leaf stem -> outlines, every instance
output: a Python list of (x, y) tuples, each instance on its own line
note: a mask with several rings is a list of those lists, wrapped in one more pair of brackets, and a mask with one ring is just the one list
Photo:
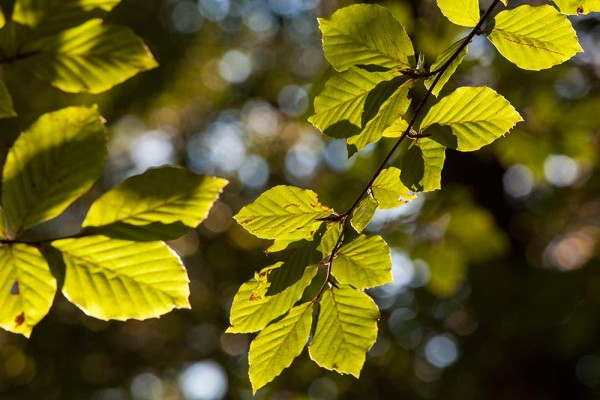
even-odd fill
[(331, 270), (333, 261), (341, 248), (344, 236), (343, 231), (346, 227), (352, 213), (362, 199), (372, 187), (373, 183), (381, 173), (395, 152), (406, 137), (411, 135), (411, 132), (418, 118), (436, 86), (439, 82), (444, 73), (463, 50), (481, 30), (482, 27), (489, 17), (494, 9), (500, 2), (500, 0), (494, 0), (477, 23), (465, 38), (461, 44), (450, 57), (441, 67), (434, 71), (429, 73), (429, 76), (436, 75), (436, 77), (424, 96), (418, 104), (408, 125), (404, 131), (370, 178), (368, 182), (350, 207), (340, 217), (340, 222), (342, 225), (342, 232), (338, 238), (336, 244), (328, 257), (326, 279), (318, 294), (314, 298), (313, 302), (318, 302), (327, 287), (336, 284), (332, 280)]

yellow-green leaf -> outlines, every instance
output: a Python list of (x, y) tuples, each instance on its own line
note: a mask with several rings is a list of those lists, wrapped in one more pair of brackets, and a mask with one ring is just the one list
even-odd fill
[(415, 140), (402, 159), (402, 168), (400, 178), (404, 185), (413, 192), (425, 192), (437, 190), (441, 188), (441, 174), (445, 159), (445, 153), (446, 147), (429, 138), (425, 137)]
[(336, 245), (340, 237), (343, 233), (343, 227), (341, 223), (337, 222), (333, 222), (328, 224), (327, 225), (326, 230), (322, 237), (317, 250), (320, 251), (323, 257), (328, 257), (331, 253)]
[[(18, 116), (14, 109), (11, 95), (3, 81), (0, 80), (0, 119), (12, 117)], [(1, 15), (1, 10), (0, 13)]]
[(587, 14), (593, 12), (600, 12), (600, 0), (552, 0), (559, 8), (562, 13), (567, 14), (573, 15), (580, 14)]
[(379, 236), (371, 236), (361, 235), (350, 242), (343, 245), (340, 249), (332, 263), (332, 273), (340, 283), (351, 285), (356, 288), (361, 289), (371, 288), (392, 282), (391, 267), (392, 267), (390, 249), (384, 240)]
[(547, 5), (535, 6), (523, 5), (514, 9), (502, 11), (495, 16), (492, 31), (487, 36), (502, 55), (522, 69), (531, 70), (539, 70), (548, 68), (566, 61), (582, 50), (575, 31), (566, 16), (558, 11), (554, 7)]
[(309, 302), (292, 308), (285, 318), (266, 327), (251, 343), (249, 353), (249, 374), (254, 393), (277, 376), (286, 368), (290, 366), (292, 362), (302, 351), (308, 340), (312, 323), (313, 303)]
[(57, 34), (42, 37), (37, 40), (25, 43), (19, 54), (33, 54), (18, 60), (18, 64), (28, 69), (39, 78), (66, 92), (76, 93), (80, 92), (101, 93), (143, 71), (154, 68), (158, 65), (140, 38), (127, 28), (102, 24), (101, 20), (95, 19)]
[(296, 239), (294, 240), (311, 239), (322, 223), (321, 219), (331, 215), (333, 210), (319, 202), (316, 194), (312, 191), (289, 186), (280, 185), (272, 188), (263, 193), (252, 203), (246, 206), (234, 217), (238, 223), (251, 233), (260, 238), (269, 239), (280, 239), (283, 234), (286, 240)]
[(342, 8), (335, 12), (330, 19), (319, 18), (320, 27), (323, 34), (323, 47), (327, 59), (336, 70), (342, 71), (354, 66), (366, 66), (373, 65), (389, 69), (401, 69), (410, 68), (414, 60), (414, 50), (411, 42), (403, 27), (385, 7), (372, 4), (358, 4)]
[(195, 227), (206, 218), (211, 207), (227, 183), (226, 179), (196, 175), (186, 169), (172, 166), (164, 166), (150, 169), (142, 174), (128, 178), (106, 193), (93, 203), (83, 223), (83, 227), (93, 227), (94, 232), (113, 237), (130, 240), (172, 240), (184, 234)]
[(506, 133), (518, 122), (522, 121), (521, 116), (507, 100), (488, 87), (461, 87), (442, 99), (431, 108), (421, 124), (422, 132), (434, 124), (450, 127), (451, 132), (434, 132), (431, 138), (444, 146), (461, 151), (473, 151), (491, 143), (498, 138)]
[(17, 0), (15, 4), (12, 19), (16, 22), (34, 29), (36, 36), (42, 36), (61, 31), (78, 25), (92, 18), (102, 17), (119, 3), (122, 0)]
[(24, 244), (13, 244), (0, 246), (0, 328), (29, 337), (33, 328), (48, 312), (51, 306), (56, 292), (57, 284), (51, 273), (47, 263), (38, 249)]
[(25, 132), (18, 137), (9, 152), (3, 169), (2, 202), (11, 230), (17, 233), (22, 230), (57, 216), (75, 200), (89, 190), (102, 173), (106, 156), (105, 133), (103, 122), (96, 107), (71, 107), (43, 115)]
[(308, 120), (326, 135), (337, 138), (345, 138), (359, 134), (368, 121), (377, 114), (382, 104), (395, 90), (395, 86), (391, 81), (394, 77), (393, 72), (371, 72), (353, 67), (341, 73), (337, 73), (327, 81), (324, 88), (314, 101), (315, 113)]
[(377, 201), (379, 208), (386, 209), (397, 207), (407, 203), (416, 196), (405, 186), (400, 179), (400, 170), (394, 167), (390, 167), (382, 171), (373, 183), (372, 188), (373, 195)]
[(354, 228), (358, 233), (362, 233), (373, 217), (378, 205), (377, 201), (369, 193), (366, 197), (361, 200), (357, 207), (353, 211), (351, 219), (351, 223)]
[(377, 142), (385, 133), (388, 128), (396, 129), (395, 123), (399, 120), (404, 122), (403, 118), (409, 107), (411, 102), (408, 96), (409, 91), (413, 84), (413, 80), (407, 80), (401, 84), (391, 96), (381, 104), (381, 106), (375, 116), (366, 123), (361, 133), (348, 139), (348, 146), (351, 150), (348, 155), (352, 155), (355, 151), (359, 151), (365, 148), (368, 144)]
[[(463, 60), (468, 51), (468, 46), (465, 46), (460, 52), (452, 61), (444, 72), (435, 87), (433, 88), (432, 93), (437, 97), (442, 89), (449, 80)], [(451, 58), (454, 54), (464, 43), (466, 39), (461, 39), (453, 44), (441, 54), (438, 57), (431, 67), (431, 71), (436, 71), (444, 66)], [(424, 83), (427, 89), (431, 88), (438, 74), (434, 74), (428, 79)]]
[(476, 26), (480, 19), (479, 0), (437, 0), (437, 4), (443, 14), (453, 23), (461, 26), (470, 27)]
[(376, 341), (377, 335), (377, 321), (379, 317), (379, 311), (373, 300), (363, 292), (341, 284), (339, 288), (333, 288), (325, 291), (321, 300), (318, 320), (314, 336), (309, 347), (309, 355), (319, 366), (343, 374), (350, 374), (358, 378), (366, 357), (366, 353)]
[(120, 320), (153, 318), (164, 314), (175, 308), (189, 308), (189, 292), (187, 272), (178, 256), (163, 242), (138, 242), (119, 240), (101, 236), (89, 236), (76, 239), (63, 239), (52, 242), (52, 246), (62, 252), (66, 270), (63, 292), (69, 300), (89, 315), (104, 320), (113, 319)]
[[(305, 289), (310, 283), (316, 274), (318, 269), (316, 264), (305, 269), (301, 279), (281, 292), (271, 296), (266, 294), (269, 286), (268, 275), (274, 270), (281, 268), (281, 262), (266, 268), (255, 274), (255, 277), (242, 285), (235, 296), (231, 307), (230, 318), (231, 327), (226, 330), (230, 333), (244, 333), (260, 331), (272, 321), (289, 311), (301, 298)], [(256, 292), (260, 287), (261, 293)]]

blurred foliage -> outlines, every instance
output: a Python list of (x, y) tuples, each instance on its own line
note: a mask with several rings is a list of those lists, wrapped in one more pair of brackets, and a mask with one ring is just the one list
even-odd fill
[[(195, 172), (216, 174), (232, 181), (202, 227), (171, 243), (190, 270), (191, 307), (151, 321), (103, 322), (83, 315), (59, 295), (49, 315), (38, 326), (29, 340), (0, 331), (0, 398), (10, 400), (51, 399), (252, 399), (247, 367), (249, 337), (224, 333), (234, 292), (258, 270), (279, 260), (262, 252), (269, 243), (250, 236), (231, 217), (268, 187), (284, 183), (316, 190), (322, 202), (340, 210), (349, 206), (392, 143), (385, 142), (369, 147), (346, 161), (344, 142), (328, 141), (306, 122), (313, 98), (331, 74), (325, 67), (316, 20), (352, 2), (346, 0), (124, 0), (107, 18), (129, 27), (147, 43), (161, 67), (137, 76), (103, 95), (64, 94), (9, 63), (1, 71), (20, 118), (0, 120), (2, 157), (17, 135), (42, 113), (69, 105), (98, 103), (110, 129), (109, 162), (102, 183), (68, 209), (68, 213), (38, 228), (58, 234), (71, 233), (95, 198), (125, 177), (163, 163), (184, 164)], [(305, 353), (256, 399), (594, 399), (600, 397), (600, 272), (600, 168), (600, 124), (596, 113), (600, 106), (600, 16), (572, 16), (584, 52), (563, 65), (541, 72), (523, 72), (501, 58), (487, 41), (475, 38), (463, 63), (441, 94), (460, 86), (488, 84), (508, 99), (526, 120), (504, 138), (474, 154), (457, 154), (449, 149), (442, 177), (443, 190), (420, 197), (404, 207), (378, 212), (367, 230), (380, 232), (392, 246), (395, 282), (371, 292), (382, 312), (379, 339), (368, 355), (360, 380), (319, 369)], [(432, 1), (382, 0), (405, 26), (417, 52), (424, 51), (427, 65), (460, 36), (461, 28), (449, 24)], [(523, 2), (509, 1), (510, 8)]]

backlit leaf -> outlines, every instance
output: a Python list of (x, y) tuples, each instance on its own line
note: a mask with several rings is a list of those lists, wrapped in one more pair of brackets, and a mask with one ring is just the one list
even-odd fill
[(361, 66), (373, 65), (390, 69), (401, 69), (410, 68), (413, 62), (414, 50), (411, 42), (403, 27), (385, 7), (372, 4), (358, 4), (339, 9), (328, 19), (319, 18), (320, 27), (323, 34), (323, 47), (327, 59), (336, 70), (342, 71), (356, 65)]
[(573, 15), (580, 14), (587, 14), (593, 12), (600, 12), (600, 0), (552, 0), (559, 8), (562, 13), (567, 14)]
[(309, 302), (292, 308), (285, 318), (266, 327), (251, 343), (249, 353), (249, 373), (254, 393), (277, 376), (286, 368), (290, 366), (292, 362), (302, 351), (308, 340), (312, 323), (313, 303)]
[(158, 65), (140, 38), (127, 28), (102, 24), (101, 20), (96, 19), (54, 35), (41, 37), (37, 40), (25, 43), (20, 52), (33, 55), (19, 59), (18, 64), (28, 69), (39, 78), (48, 82), (63, 91), (75, 93), (82, 92), (101, 93), (143, 71), (154, 68)]
[(280, 185), (272, 188), (263, 193), (252, 203), (246, 206), (234, 217), (238, 223), (251, 233), (260, 238), (269, 239), (280, 239), (283, 234), (286, 240), (297, 239), (295, 240), (311, 239), (322, 223), (319, 219), (327, 217), (332, 214), (333, 210), (319, 202), (316, 194), (312, 191), (289, 186)]
[(189, 308), (188, 297), (189, 293), (187, 273), (178, 256), (163, 242), (138, 242), (119, 240), (101, 236), (90, 236), (76, 239), (63, 239), (52, 242), (52, 246), (62, 251), (66, 270), (63, 292), (68, 299), (89, 315), (104, 320), (113, 319), (120, 320), (153, 318), (164, 314), (175, 308)]
[(400, 181), (400, 170), (394, 167), (390, 167), (382, 171), (373, 183), (372, 190), (374, 196), (378, 203), (379, 208), (385, 209), (394, 208), (407, 203), (416, 196)]
[[(452, 61), (447, 68), (442, 74), (442, 76), (433, 90), (432, 93), (437, 97), (442, 89), (449, 80), (463, 60), (468, 51), (468, 46), (465, 46), (460, 52)], [(443, 67), (451, 58), (454, 54), (464, 43), (465, 39), (461, 39), (453, 44), (441, 54), (438, 57), (431, 67), (431, 71), (435, 71)], [(426, 88), (429, 89), (433, 84), (438, 74), (435, 74), (424, 82)]]
[(492, 31), (487, 36), (502, 55), (522, 69), (531, 70), (539, 70), (548, 68), (567, 61), (577, 53), (583, 51), (579, 44), (577, 36), (567, 17), (551, 6), (547, 5), (535, 6), (523, 5), (517, 8), (502, 11), (495, 16)]
[[(260, 331), (264, 328), (272, 321), (289, 311), (301, 298), (305, 289), (310, 283), (316, 274), (318, 269), (316, 265), (311, 266), (305, 269), (301, 279), (281, 292), (277, 294), (270, 296), (266, 294), (269, 286), (268, 276), (271, 272), (280, 268), (283, 263), (280, 262), (270, 267), (268, 267), (255, 274), (255, 277), (242, 285), (236, 294), (231, 307), (230, 318), (231, 327), (226, 330), (230, 333), (244, 333)], [(256, 291), (263, 280), (262, 287), (262, 295), (259, 295)]]
[(479, 0), (437, 0), (438, 6), (444, 15), (453, 23), (461, 26), (470, 27), (476, 26), (480, 19)]
[(361, 289), (376, 287), (393, 281), (391, 273), (391, 260), (390, 249), (384, 240), (379, 236), (371, 236), (361, 235), (350, 242), (343, 245), (340, 249), (333, 261), (332, 268), (332, 272), (339, 282), (343, 284), (349, 284), (356, 288)]
[(451, 127), (451, 132), (434, 132), (430, 138), (447, 147), (461, 151), (474, 151), (492, 142), (509, 131), (516, 123), (522, 121), (521, 116), (507, 100), (488, 87), (461, 87), (442, 99), (431, 108), (421, 124), (422, 131), (435, 124)]
[(333, 222), (328, 224), (325, 232), (322, 237), (318, 247), (318, 249), (321, 253), (323, 257), (328, 257), (331, 253), (338, 242), (339, 238), (343, 233), (343, 228), (342, 224), (337, 222)]
[(425, 192), (437, 190), (441, 188), (441, 174), (445, 159), (445, 152), (446, 148), (442, 145), (426, 137), (416, 140), (403, 157), (400, 178), (405, 186), (414, 192)]
[(25, 132), (19, 136), (9, 151), (3, 172), (2, 202), (9, 223), (13, 231), (17, 232), (57, 216), (76, 199), (89, 190), (94, 183), (102, 174), (106, 157), (105, 134), (103, 122), (96, 108), (71, 107), (43, 115)]
[(358, 233), (362, 233), (373, 217), (378, 205), (377, 201), (371, 195), (367, 195), (366, 197), (361, 200), (359, 204), (354, 210), (352, 214), (351, 223), (354, 228)]
[(339, 288), (331, 288), (324, 293), (320, 303), (319, 315), (315, 333), (309, 348), (310, 357), (321, 367), (343, 374), (350, 374), (358, 378), (366, 357), (366, 353), (373, 345), (377, 337), (377, 321), (379, 317), (379, 311), (373, 300), (363, 292), (341, 284)]
[(305, 272), (306, 267), (317, 263), (322, 259), (321, 254), (317, 250), (319, 243), (318, 237), (314, 240), (307, 243), (307, 244), (296, 249), (288, 259), (283, 263), (282, 267), (274, 270), (268, 275), (269, 286), (267, 294), (274, 295), (283, 291), (300, 280)]
[(34, 29), (35, 36), (39, 37), (77, 26), (92, 18), (102, 17), (119, 3), (122, 0), (16, 0), (12, 18), (14, 21)]
[(377, 114), (382, 104), (394, 91), (395, 87), (390, 81), (394, 76), (392, 72), (371, 72), (357, 68), (351, 68), (346, 71), (335, 75), (327, 81), (323, 90), (314, 100), (315, 114), (308, 119), (327, 136), (338, 138), (345, 138), (359, 134), (368, 121)]
[(48, 312), (53, 302), (57, 286), (56, 281), (52, 275), (46, 261), (38, 249), (24, 244), (12, 244), (0, 246), (0, 328), (29, 337), (33, 328)]
[(211, 207), (227, 182), (225, 179), (196, 175), (186, 169), (172, 166), (164, 166), (150, 169), (142, 174), (128, 178), (106, 193), (93, 203), (83, 223), (83, 227), (95, 227), (94, 232), (113, 237), (130, 240), (172, 240), (181, 236), (195, 227), (206, 218)]
[(0, 119), (12, 117), (18, 116), (14, 109), (12, 99), (10, 93), (6, 87), (3, 81), (0, 80)]
[[(397, 90), (382, 104), (377, 114), (370, 120), (366, 124), (361, 133), (348, 139), (348, 146), (356, 151), (364, 149), (368, 144), (377, 142), (384, 135), (386, 130), (391, 127), (396, 130), (394, 123), (399, 120), (403, 121), (403, 118), (407, 111), (411, 102), (408, 96), (409, 91), (413, 83), (411, 80), (407, 80), (399, 86)], [(348, 152), (351, 155), (353, 151)]]

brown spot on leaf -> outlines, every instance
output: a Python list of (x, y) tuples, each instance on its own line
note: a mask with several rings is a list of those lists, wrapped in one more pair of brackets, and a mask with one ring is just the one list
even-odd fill
[(15, 327), (18, 327), (22, 325), (25, 321), (25, 316), (24, 312), (22, 312), (16, 316), (15, 321)]
[(579, 6), (577, 9), (577, 13), (580, 14), (584, 13), (584, 9), (583, 6)]

